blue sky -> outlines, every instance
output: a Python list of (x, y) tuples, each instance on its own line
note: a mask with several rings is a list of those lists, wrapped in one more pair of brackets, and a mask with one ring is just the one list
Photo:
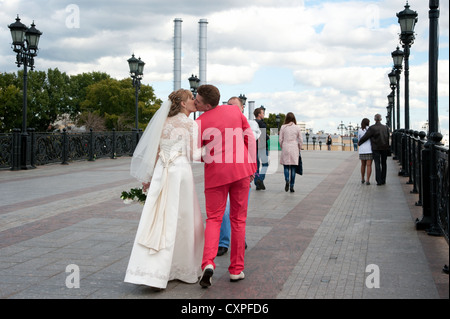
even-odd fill
[[(267, 113), (294, 113), (298, 121), (305, 122), (313, 131), (338, 132), (337, 127), (340, 123), (357, 125), (365, 116), (372, 120), (375, 113), (386, 114), (387, 96), (390, 92), (387, 75), (392, 69), (391, 52), (397, 48), (400, 29), (395, 15), (404, 9), (405, 0), (344, 1), (334, 0), (311, 1), (307, 0), (228, 0), (220, 1), (200, 0), (193, 2), (182, 0), (137, 0), (130, 2), (115, 0), (81, 1), (47, 0), (0, 0), (0, 66), (0, 72), (16, 72), (15, 58), (10, 46), (11, 41), (8, 26), (19, 13), (23, 23), (30, 25), (34, 19), (37, 28), (43, 32), (40, 44), (40, 51), (35, 63), (38, 70), (57, 68), (69, 74), (96, 71), (106, 72), (119, 79), (129, 76), (127, 60), (133, 52), (146, 62), (143, 83), (154, 86), (158, 98), (165, 99), (173, 88), (173, 19), (182, 17), (182, 87), (189, 88), (188, 78), (192, 74), (198, 74), (198, 20), (208, 19), (207, 82), (220, 87), (223, 102), (233, 95), (244, 94), (258, 106), (265, 105)], [(411, 9), (419, 13), (419, 21), (416, 27), (416, 40), (411, 49), (410, 66), (410, 121), (412, 129), (420, 130), (428, 117), (428, 1), (410, 0)], [(439, 113), (442, 134), (448, 134), (449, 110), (449, 78), (448, 74), (449, 46), (448, 1), (441, 1), (439, 68)], [(401, 122), (403, 126), (403, 76), (401, 90)]]

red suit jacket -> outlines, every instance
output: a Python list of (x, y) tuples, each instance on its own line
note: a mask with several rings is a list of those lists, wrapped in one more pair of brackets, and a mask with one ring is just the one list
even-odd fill
[(199, 145), (203, 148), (202, 155), (202, 160), (205, 164), (205, 189), (220, 186), (237, 181), (243, 178), (254, 174), (257, 170), (256, 157), (256, 142), (250, 126), (247, 120), (240, 110), (238, 106), (232, 105), (220, 105), (211, 110), (205, 112), (196, 120), (199, 127)]

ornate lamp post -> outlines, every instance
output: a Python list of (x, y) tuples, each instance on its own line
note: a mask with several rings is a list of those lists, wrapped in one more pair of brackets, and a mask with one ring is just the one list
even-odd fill
[(127, 60), (129, 65), (130, 75), (132, 79), (133, 86), (135, 89), (135, 128), (133, 129), (135, 132), (135, 145), (137, 145), (139, 138), (138, 114), (138, 96), (141, 85), (141, 80), (143, 77), (143, 71), (145, 63), (140, 59), (135, 58), (133, 53), (131, 58)]
[(191, 92), (193, 93), (194, 97), (196, 97), (198, 86), (199, 88), (200, 83), (200, 79), (192, 74), (190, 78), (188, 79), (190, 86)]
[[(404, 52), (400, 50), (398, 46), (397, 45), (397, 49), (391, 53), (391, 55), (393, 59), (394, 67), (393, 71), (395, 70), (396, 81), (397, 97), (397, 122), (396, 129), (400, 129), (400, 76), (402, 69), (404, 54)], [(393, 78), (391, 81), (391, 86), (393, 82)]]
[(388, 100), (388, 123), (389, 123), (388, 125), (391, 129), (392, 132), (394, 129), (395, 115), (394, 100), (395, 102), (394, 93), (394, 88), (391, 93), (387, 96)]
[[(22, 120), (21, 143), (20, 152), (21, 150), (20, 163), (21, 169), (25, 169), (32, 168), (31, 163), (31, 142), (27, 130), (27, 78), (28, 74), (27, 69), (29, 66), (32, 71), (34, 68), (34, 57), (37, 56), (39, 39), (42, 34), (43, 33), (36, 29), (33, 21), (30, 28), (20, 22), (19, 16), (17, 16), (16, 21), (8, 26), (10, 30), (12, 38), (12, 45), (13, 51), (17, 53), (16, 58), (16, 63), (19, 68), (22, 64), (24, 67), (23, 84), (23, 97)], [(18, 167), (13, 165), (13, 169), (18, 169)]]
[[(428, 125), (429, 130), (428, 135), (428, 140), (422, 152), (422, 169), (428, 171), (428, 174), (423, 174), (422, 185), (429, 185), (429, 191), (424, 189), (423, 198), (423, 216), (421, 220), (416, 222), (416, 229), (428, 229), (427, 234), (437, 236), (442, 235), (442, 231), (438, 221), (439, 211), (439, 192), (446, 192), (443, 188), (439, 187), (438, 168), (437, 169), (438, 158), (436, 146), (441, 145), (442, 135), (439, 131), (438, 108), (438, 64), (439, 42), (439, 19), (440, 13), (439, 4), (439, 0), (429, 0), (429, 22), (430, 26), (429, 33), (429, 88), (428, 111), (429, 120)], [(447, 229), (447, 240), (448, 238), (448, 227)], [(446, 266), (447, 271), (448, 273), (448, 266)], [(447, 215), (447, 223), (448, 221), (448, 213)], [(444, 210), (443, 214), (445, 214), (445, 207)]]
[(341, 121), (341, 122), (337, 128), (341, 133), (342, 148), (343, 152), (345, 150), (344, 137), (344, 131), (348, 129), (346, 127), (343, 123), (343, 121)]
[[(190, 78), (188, 80), (190, 85), (190, 89), (193, 94), (194, 98), (195, 98), (197, 94), (197, 90), (200, 85), (200, 79), (192, 74)], [(196, 118), (197, 112), (194, 112), (194, 121)]]
[(409, 64), (410, 48), (414, 42), (415, 38), (414, 33), (415, 24), (416, 24), (418, 20), (418, 15), (416, 11), (411, 10), (409, 5), (407, 1), (404, 11), (397, 13), (398, 21), (400, 25), (401, 29), (400, 40), (404, 49), (405, 71), (405, 129), (409, 130), (410, 127), (409, 122)]
[(240, 93), (239, 98), (242, 102), (245, 107), (245, 104), (247, 100), (247, 96), (246, 98), (245, 94), (243, 94), (245, 95), (241, 94)]
[(387, 74), (390, 82), (391, 92), (387, 97), (388, 97), (389, 104), (391, 107), (392, 114), (391, 123), (391, 128), (393, 132), (395, 129), (395, 90), (397, 86), (397, 78), (395, 70), (395, 68), (393, 68), (391, 72), (392, 73)]
[(309, 132), (306, 132), (305, 136), (306, 135), (307, 146), (307, 150), (308, 150), (309, 140), (309, 136), (310, 136)]

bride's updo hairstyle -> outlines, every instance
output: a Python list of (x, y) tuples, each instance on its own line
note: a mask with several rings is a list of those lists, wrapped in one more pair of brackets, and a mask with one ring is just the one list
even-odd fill
[(178, 114), (181, 110), (182, 105), (181, 104), (182, 101), (187, 101), (192, 95), (191, 91), (184, 89), (179, 89), (179, 90), (172, 92), (168, 97), (172, 104), (168, 114), (168, 117), (172, 117)]

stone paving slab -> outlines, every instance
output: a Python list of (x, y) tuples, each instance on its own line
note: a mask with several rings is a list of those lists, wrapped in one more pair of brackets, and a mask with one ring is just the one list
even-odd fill
[[(372, 185), (362, 185), (359, 180), (359, 162), (356, 152), (303, 151), (305, 174), (297, 177), (294, 194), (284, 192), (284, 177), (275, 152), (271, 154), (271, 174), (266, 176), (266, 191), (251, 190), (247, 224), (246, 279), (237, 283), (229, 283), (228, 272), (229, 254), (216, 258), (217, 265), (212, 288), (202, 290), (198, 284), (187, 284), (177, 281), (170, 282), (166, 290), (157, 292), (150, 288), (122, 282), (124, 277), (142, 207), (138, 204), (124, 205), (119, 197), (121, 192), (140, 185), (129, 176), (129, 158), (44, 166), (28, 171), (0, 171), (0, 298), (9, 299), (266, 299), (448, 299), (448, 275), (442, 273), (442, 266), (448, 263), (448, 245), (443, 238), (433, 238), (415, 230), (413, 220), (420, 215), (420, 208), (414, 206), (415, 196), (410, 194), (404, 178), (397, 176), (398, 164), (389, 158), (387, 186), (376, 186), (372, 176)], [(193, 168), (197, 191), (204, 219), (203, 164), (194, 164)], [(375, 265), (379, 270), (379, 288), (368, 288), (366, 282), (373, 271), (366, 268)], [(79, 288), (71, 288), (73, 271), (65, 269), (70, 265), (77, 265), (80, 274)]]

